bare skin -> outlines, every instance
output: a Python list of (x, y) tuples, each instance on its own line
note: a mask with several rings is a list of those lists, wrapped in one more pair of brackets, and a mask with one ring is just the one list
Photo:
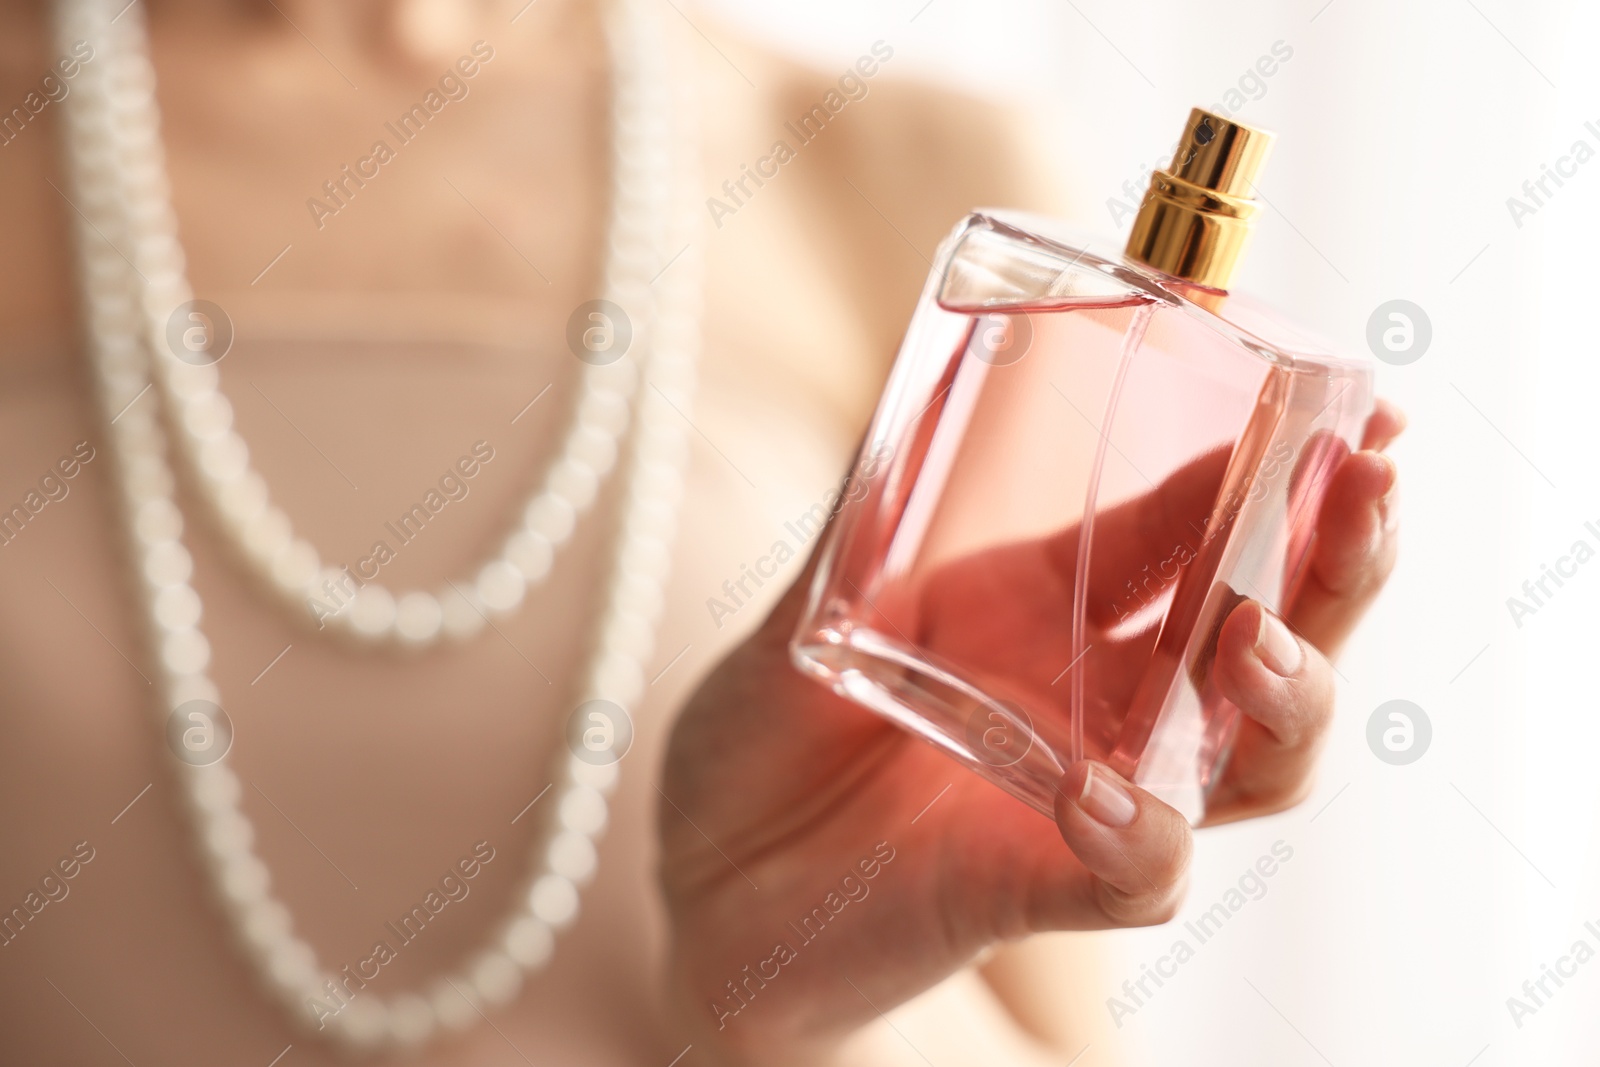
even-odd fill
[[(494, 541), (554, 447), (577, 367), (561, 341), (571, 309), (595, 294), (605, 213), (606, 73), (598, 21), (588, 3), (541, 1), (510, 25), (518, 5), (164, 2), (149, 12), (174, 198), (194, 287), (232, 313), (240, 338), (222, 366), (224, 391), (279, 502), (328, 557), (352, 561), (476, 439), (492, 441), (497, 456), (459, 506), (384, 572), (394, 586), (430, 585), (456, 575)], [(508, 1062), (669, 1063), (703, 1020), (663, 980), (668, 941), (732, 899), (716, 884), (688, 908), (676, 872), (688, 862), (677, 830), (658, 840), (654, 817), (663, 791), (700, 820), (713, 779), (660, 775), (673, 712), (793, 576), (771, 581), (726, 629), (708, 621), (703, 601), (831, 485), (847, 461), (939, 235), (977, 203), (1046, 207), (987, 109), (892, 85), (887, 73), (843, 123), (706, 242), (708, 314), (689, 497), (650, 689), (582, 916), (561, 938), (554, 963), (493, 1021), (429, 1049), (423, 1062), (453, 1065)], [(96, 850), (71, 889), (0, 951), (0, 1029), (8, 1058), (38, 1063), (254, 1062), (341, 1063), (337, 1052), (296, 1032), (257, 991), (205, 895), (156, 726), (114, 528), (110, 471), (97, 459), (0, 556), (0, 811), (7, 812), (0, 904), (9, 909), (79, 840)], [(545, 764), (567, 716), (608, 529), (601, 514), (583, 528), (536, 606), (463, 649), (412, 659), (354, 654), (312, 636), (251, 589), (198, 518), (187, 528), (218, 679), (238, 731), (233, 760), (275, 885), (327, 966), (353, 961), (480, 839), (497, 849), (469, 897), (383, 971), (387, 996), (422, 985), (493, 936), (535, 838)], [(79, 441), (98, 443), (100, 430), (79, 348), (65, 184), (55, 155), (60, 113), (54, 105), (0, 153), (0, 338), (0, 501), (14, 502)], [(725, 56), (676, 23), (706, 100), (706, 190), (765, 150), (786, 118), (810, 106), (828, 83), (707, 29)], [(304, 203), (480, 37), (497, 50), (463, 102), (319, 230)], [(970, 970), (940, 987), (938, 1019), (895, 1016), (923, 1044), (971, 1035), (976, 1046), (1044, 1058), (1073, 1039), (1011, 1012)], [(0, 100), (19, 102), (55, 57), (39, 3), (0, 10)], [(790, 713), (832, 701), (772, 657), (742, 676)], [(1019, 971), (1062, 991), (1052, 1014), (1073, 1018), (1077, 973), (1060, 954)], [(959, 159), (935, 184), (905, 173), (911, 151)], [(734, 928), (704, 946), (710, 961), (740, 957), (744, 934)], [(723, 702), (724, 669), (693, 704), (698, 717)], [(871, 1063), (921, 1062), (903, 1045), (887, 1042)], [(665, 851), (670, 914), (655, 881), (658, 849)], [(886, 972), (895, 1000), (916, 990)], [(774, 645), (780, 618), (749, 649)]]

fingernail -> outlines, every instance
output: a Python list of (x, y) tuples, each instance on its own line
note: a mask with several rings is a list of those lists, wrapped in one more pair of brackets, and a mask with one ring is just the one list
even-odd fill
[(1290, 677), (1297, 672), (1303, 661), (1303, 654), (1300, 644), (1285, 624), (1270, 612), (1262, 607), (1260, 626), (1254, 648), (1256, 655), (1271, 672), (1283, 677)]
[(1387, 486), (1375, 504), (1380, 530), (1384, 536), (1392, 535), (1398, 523), (1398, 511), (1396, 504), (1397, 470), (1392, 460), (1383, 455), (1388, 475)]
[(1093, 819), (1105, 826), (1117, 828), (1124, 827), (1133, 821), (1137, 813), (1137, 804), (1132, 796), (1123, 785), (1106, 772), (1091, 765), (1087, 767), (1082, 791), (1077, 801), (1077, 806)]

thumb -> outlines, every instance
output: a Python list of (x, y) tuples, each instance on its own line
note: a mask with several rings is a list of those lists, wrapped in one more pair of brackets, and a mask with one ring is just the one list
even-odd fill
[(1099, 928), (1155, 925), (1172, 919), (1184, 897), (1192, 846), (1192, 830), (1187, 822), (1177, 811), (1099, 762), (1081, 761), (1071, 766), (1059, 782), (1055, 816), (1062, 837), (1091, 876), (1084, 891), (1088, 900), (1057, 899), (1040, 903), (1037, 919), (1042, 929)]

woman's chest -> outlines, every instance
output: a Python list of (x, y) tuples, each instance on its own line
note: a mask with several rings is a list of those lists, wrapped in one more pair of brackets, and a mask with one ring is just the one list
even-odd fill
[[(618, 540), (616, 507), (604, 493), (522, 608), (462, 644), (408, 656), (354, 648), (318, 633), (251, 584), (191, 493), (181, 499), (211, 664), (235, 737), (227, 759), (239, 776), (257, 850), (302, 936), (332, 970), (364, 960), (455, 861), (485, 840), (497, 852), (470, 894), (401, 951), (373, 984), (386, 996), (426, 983), (498, 935), (557, 812), (542, 804), (554, 761), (564, 758)], [(22, 508), (0, 548), (0, 644), (6, 713), (0, 721), (0, 805), (28, 816), (12, 823), (4, 881), (19, 905), (39, 875), (83, 841), (97, 857), (7, 948), (10, 992), (58, 1023), (61, 1007), (36, 979), (48, 969), (107, 1032), (146, 1034), (146, 1051), (182, 1048), (181, 1005), (200, 1006), (237, 1044), (270, 1043), (281, 1022), (254, 990), (208, 897), (173, 777), (186, 771), (171, 748), (116, 516), (117, 473), (79, 382), (68, 379), (8, 392), (0, 422), (0, 505)], [(618, 996), (647, 1011), (660, 938), (651, 871), (656, 769), (675, 705), (738, 631), (753, 623), (803, 560), (813, 535), (797, 525), (841, 469), (852, 440), (800, 401), (808, 386), (752, 351), (721, 352), (708, 342), (693, 405), (680, 411), (689, 454), (664, 611), (640, 658), (647, 686), (629, 711), (636, 732), (578, 921), (559, 940), (551, 981), (536, 980), (515, 1020), (500, 1023), (521, 1044), (536, 1048), (546, 1005), (614, 1027)], [(386, 546), (380, 579), (398, 591), (461, 579), (502, 539), (561, 434), (569, 377), (535, 358), (451, 371), (267, 358), (245, 329), (224, 380), (244, 436), (278, 503), (326, 559), (359, 566)], [(495, 456), (419, 530), (405, 521), (477, 442), (490, 442)], [(110, 944), (149, 962), (150, 976), (130, 990), (123, 969), (104, 967)], [(618, 1042), (652, 1042), (643, 1022)], [(782, 569), (760, 566), (781, 545)]]

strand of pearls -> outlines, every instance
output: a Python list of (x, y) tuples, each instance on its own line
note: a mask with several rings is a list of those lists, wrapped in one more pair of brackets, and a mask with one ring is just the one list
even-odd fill
[[(545, 582), (558, 551), (569, 542), (577, 520), (593, 505), (614, 464), (638, 383), (637, 366), (627, 353), (615, 361), (587, 360), (566, 434), (539, 487), (526, 500), (515, 528), (492, 556), (436, 590), (393, 591), (376, 580), (355, 579), (347, 570), (328, 565), (313, 544), (297, 535), (288, 515), (273, 504), (267, 483), (251, 463), (248, 445), (235, 429), (232, 406), (219, 388), (219, 374), (206, 349), (195, 352), (181, 343), (191, 292), (171, 211), (154, 208), (151, 214), (141, 220), (141, 238), (152, 263), (138, 265), (145, 278), (144, 314), (153, 352), (153, 381), (168, 412), (183, 467), (234, 554), (282, 603), (314, 623), (369, 641), (418, 648), (477, 634), (490, 617), (510, 614), (524, 604), (528, 590)], [(656, 131), (641, 102), (620, 97), (614, 131), (614, 166), (629, 177), (615, 182), (603, 297), (615, 305), (633, 309), (657, 268), (659, 191), (653, 169), (662, 148), (650, 142)], [(158, 146), (151, 165), (162, 166)]]
[[(213, 385), (212, 375), (157, 369), (166, 357), (152, 328), (187, 291), (160, 149), (153, 74), (140, 4), (119, 13), (123, 0), (56, 0), (57, 35), (63, 51), (85, 39), (97, 50), (65, 105), (67, 161), (74, 206), (88, 348), (117, 479), (127, 541), (156, 670), (157, 710), (162, 730), (171, 712), (193, 699), (219, 703), (222, 695), (207, 672), (211, 650), (200, 628), (202, 604), (194, 588), (169, 455), (169, 428), (141, 395), (166, 372), (166, 424), (188, 421)], [(689, 197), (692, 137), (674, 153), (673, 104), (661, 33), (647, 0), (614, 0), (607, 24), (614, 73), (615, 203), (607, 288), (620, 305), (634, 310), (639, 372), (653, 388), (637, 390), (637, 414), (625, 447), (620, 532), (591, 658), (581, 672), (578, 696), (631, 707), (643, 693), (644, 665), (653, 652), (688, 455), (683, 419), (694, 391), (701, 275), (694, 240), (698, 216)], [(526, 974), (547, 964), (557, 931), (574, 921), (581, 887), (592, 878), (622, 751), (579, 756), (560, 745), (551, 772), (554, 781), (523, 889), (492, 940), (453, 975), (442, 975), (422, 990), (387, 997), (367, 988), (342, 1001), (312, 946), (296, 934), (291, 913), (272, 891), (270, 873), (253, 848), (254, 830), (240, 803), (242, 785), (227, 758), (205, 767), (174, 761), (205, 870), (236, 941), (264, 987), (306, 1029), (358, 1051), (417, 1045), (440, 1031), (464, 1028), (516, 995)], [(684, 243), (691, 248), (652, 288), (641, 266)], [(614, 380), (592, 406), (625, 405), (625, 392)], [(215, 452), (200, 451), (199, 466), (228, 469)]]

